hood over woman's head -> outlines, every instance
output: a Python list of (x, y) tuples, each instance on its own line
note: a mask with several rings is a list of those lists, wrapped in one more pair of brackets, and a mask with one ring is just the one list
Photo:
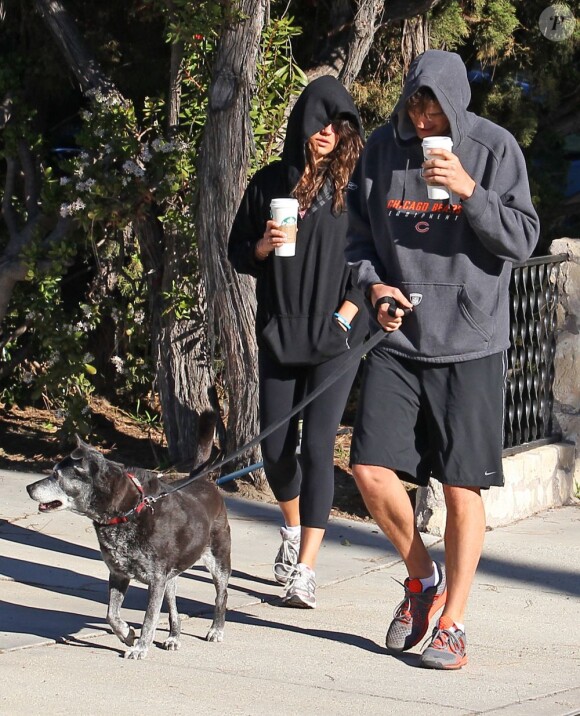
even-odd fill
[(362, 139), (363, 135), (362, 125), (358, 111), (349, 93), (337, 79), (331, 76), (323, 76), (314, 80), (305, 87), (295, 104), (291, 112), (288, 120), (282, 160), (294, 170), (296, 180), (301, 176), (306, 165), (306, 146), (310, 137), (339, 118), (347, 119), (354, 125)]

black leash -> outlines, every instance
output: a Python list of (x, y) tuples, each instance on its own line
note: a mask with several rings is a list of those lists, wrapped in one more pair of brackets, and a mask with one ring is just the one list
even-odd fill
[(219, 469), (226, 464), (239, 457), (257, 445), (266, 437), (278, 429), (322, 393), (344, 373), (389, 334), (383, 330), (379, 330), (357, 348), (347, 351), (345, 359), (319, 386), (301, 401), (285, 416), (279, 419), (265, 429), (251, 441), (220, 461), (206, 467), (207, 463), (201, 466), (200, 471), (185, 481), (173, 488), (165, 491), (157, 496), (149, 496), (144, 499), (149, 505), (166, 496), (182, 489), (197, 480)]

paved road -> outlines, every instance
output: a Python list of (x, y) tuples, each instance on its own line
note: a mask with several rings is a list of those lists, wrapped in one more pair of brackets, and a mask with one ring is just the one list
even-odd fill
[[(72, 714), (161, 714), (304, 715), (401, 714), (531, 716), (561, 716), (580, 713), (580, 507), (569, 505), (487, 533), (484, 553), (472, 592), (467, 627), (470, 663), (459, 672), (444, 673), (417, 668), (419, 647), (397, 659), (386, 654), (383, 646), (386, 626), (403, 591), (396, 581), (405, 578), (403, 565), (374, 524), (337, 519), (332, 522), (318, 563), (318, 609), (310, 611), (284, 609), (275, 603), (280, 591), (271, 578), (271, 562), (278, 546), (278, 513), (272, 505), (227, 497), (233, 537), (233, 567), (225, 641), (219, 645), (204, 642), (214, 596), (208, 573), (196, 566), (180, 578), (178, 606), (184, 616), (182, 650), (170, 653), (154, 647), (145, 661), (123, 660), (123, 648), (106, 626), (107, 575), (90, 522), (70, 513), (39, 514), (23, 488), (39, 476), (0, 470), (0, 712), (1, 716)], [(123, 616), (140, 626), (145, 605), (145, 589), (137, 584), (129, 589)], [(426, 536), (436, 556), (442, 557), (442, 543)], [(167, 618), (163, 614), (156, 641), (164, 639)]]

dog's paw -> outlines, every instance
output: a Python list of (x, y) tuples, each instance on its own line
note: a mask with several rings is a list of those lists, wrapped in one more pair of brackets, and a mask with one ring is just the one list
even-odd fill
[(163, 649), (170, 651), (177, 651), (180, 647), (180, 640), (176, 637), (170, 637), (164, 641), (162, 645)]
[(210, 642), (222, 642), (224, 637), (224, 633), (223, 629), (216, 628), (212, 627), (207, 634), (206, 640)]
[(130, 647), (134, 644), (136, 637), (135, 630), (125, 622), (117, 618), (108, 617), (107, 620), (113, 632), (123, 644)]
[(148, 648), (144, 646), (140, 645), (138, 640), (136, 644), (133, 648), (127, 650), (124, 655), (124, 659), (130, 659), (135, 660), (142, 659), (146, 658), (148, 652)]
[(134, 628), (130, 627), (126, 635), (122, 640), (127, 646), (132, 647), (135, 641), (136, 634)]

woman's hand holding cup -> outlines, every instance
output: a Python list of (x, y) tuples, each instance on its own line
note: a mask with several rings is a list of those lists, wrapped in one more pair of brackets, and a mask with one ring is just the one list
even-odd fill
[(287, 239), (286, 234), (281, 229), (279, 224), (272, 219), (267, 221), (263, 237), (257, 242), (255, 249), (255, 255), (258, 260), (264, 260), (273, 251), (278, 247), (284, 245)]

